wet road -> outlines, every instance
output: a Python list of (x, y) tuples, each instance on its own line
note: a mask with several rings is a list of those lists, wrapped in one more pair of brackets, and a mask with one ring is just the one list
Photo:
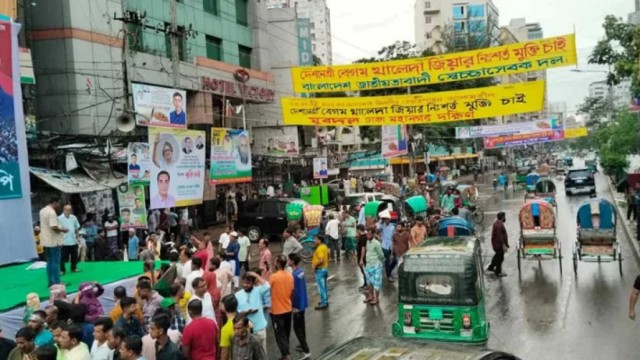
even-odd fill
[[(639, 266), (622, 229), (618, 227), (618, 237), (622, 244), (624, 276), (619, 275), (617, 263), (579, 263), (578, 276), (574, 277), (571, 256), (576, 231), (575, 216), (578, 206), (589, 197), (585, 195), (565, 197), (563, 182), (556, 180), (558, 209), (557, 220), (563, 255), (563, 274), (560, 273), (558, 261), (524, 261), (520, 277), (514, 250), (507, 252), (503, 269), (509, 275), (501, 279), (487, 274), (485, 278), (487, 316), (491, 327), (489, 347), (514, 353), (523, 359), (551, 359), (555, 358), (574, 359), (636, 359), (640, 332), (637, 324), (627, 318), (628, 298), (632, 283), (639, 271)], [(364, 296), (357, 290), (362, 281), (356, 263), (343, 260), (340, 264), (331, 263), (329, 287), (330, 307), (327, 311), (317, 311), (312, 308), (307, 311), (307, 339), (314, 355), (320, 355), (325, 349), (359, 336), (391, 336), (391, 324), (397, 319), (397, 284), (384, 282), (379, 305), (374, 307), (363, 304)], [(483, 226), (485, 264), (489, 263), (492, 252), (490, 248), (490, 227), (498, 211), (506, 211), (510, 245), (513, 250), (520, 233), (517, 214), (523, 202), (523, 192), (493, 195), (492, 190), (480, 187), (482, 205), (486, 214)], [(611, 200), (611, 195), (605, 177), (597, 174), (596, 181), (598, 196)], [(318, 295), (310, 271), (307, 280), (311, 306), (318, 302)], [(272, 331), (269, 331), (269, 359), (277, 359), (279, 355)], [(291, 342), (292, 350), (298, 344), (292, 331)], [(293, 350), (293, 360), (299, 355)]]

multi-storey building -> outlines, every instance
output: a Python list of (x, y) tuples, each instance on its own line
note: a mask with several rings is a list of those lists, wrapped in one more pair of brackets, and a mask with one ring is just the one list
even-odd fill
[(499, 20), (499, 11), (491, 0), (470, 0), (466, 1), (438, 0), (416, 0), (414, 7), (415, 41), (419, 50), (429, 49), (437, 53), (445, 52), (448, 47), (460, 48), (477, 47), (497, 44), (500, 31), (498, 26)]
[(318, 57), (323, 64), (328, 65), (333, 64), (331, 25), (331, 19), (330, 10), (327, 4), (327, 0), (267, 0), (267, 6), (270, 8), (280, 8), (295, 7), (299, 18), (306, 18), (310, 19), (313, 51), (314, 55)]
[[(239, 115), (232, 116), (222, 125), (222, 116), (227, 99), (234, 105), (271, 103), (275, 100), (274, 78), (270, 72), (270, 61), (266, 5), (248, 0), (135, 0), (87, 1), (58, 0), (38, 3), (37, 12), (32, 7), (26, 15), (26, 30), (32, 46), (36, 74), (41, 80), (37, 87), (37, 112), (39, 129), (82, 134), (107, 134), (116, 128), (114, 119), (132, 106), (125, 101), (132, 82), (187, 90), (186, 108), (188, 115), (188, 125), (243, 126)], [(252, 121), (276, 123), (276, 119), (257, 112), (258, 107), (248, 105), (246, 115), (248, 127), (253, 126)], [(245, 69), (250, 79), (242, 85), (233, 75), (240, 69)], [(178, 61), (171, 62), (174, 55)]]

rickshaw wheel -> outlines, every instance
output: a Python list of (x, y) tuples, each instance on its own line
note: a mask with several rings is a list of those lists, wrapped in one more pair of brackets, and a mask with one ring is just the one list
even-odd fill
[(558, 254), (559, 266), (560, 274), (562, 274), (563, 273), (562, 262), (561, 249), (558, 249)]
[(518, 271), (520, 274), (521, 270), (521, 254), (520, 249), (517, 249), (517, 263)]
[(621, 252), (622, 251), (618, 250), (618, 260), (619, 268), (619, 272), (621, 276), (623, 275), (622, 264), (622, 259)]
[(577, 277), (577, 273), (578, 261), (577, 254), (575, 253), (574, 252), (573, 259), (573, 265), (574, 273)]

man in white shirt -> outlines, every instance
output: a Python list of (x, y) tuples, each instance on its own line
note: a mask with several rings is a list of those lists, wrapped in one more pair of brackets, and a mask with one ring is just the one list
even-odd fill
[(225, 251), (230, 241), (230, 234), (229, 236), (230, 231), (230, 227), (228, 225), (220, 236), (219, 239), (220, 250)]
[(59, 225), (70, 230), (64, 234), (60, 266), (60, 270), (63, 276), (66, 271), (66, 261), (71, 257), (71, 272), (80, 272), (77, 268), (78, 258), (78, 247), (79, 243), (78, 234), (80, 229), (80, 225), (75, 215), (72, 214), (72, 206), (67, 204), (63, 209), (63, 213), (58, 218)]
[(40, 242), (44, 249), (47, 262), (46, 270), (48, 282), (48, 286), (60, 284), (60, 272), (61, 248), (63, 244), (63, 235), (69, 230), (59, 225), (57, 212), (60, 208), (60, 197), (54, 196), (50, 200), (48, 205), (39, 211), (39, 217), (41, 230), (40, 235)]
[[(211, 297), (207, 289), (207, 283), (202, 277), (198, 277), (193, 280), (192, 284), (191, 284), (194, 290), (193, 294), (189, 301), (190, 302), (196, 299), (200, 300), (202, 303), (202, 317), (208, 318), (212, 320), (217, 324), (213, 305)], [(190, 316), (189, 312), (187, 312), (186, 324), (188, 325), (192, 320)]]
[(191, 259), (191, 271), (186, 278), (186, 283), (185, 290), (192, 294), (194, 293), (194, 289), (192, 285), (193, 281), (197, 278), (201, 278), (204, 273), (202, 267), (202, 259), (195, 257)]
[(340, 238), (340, 221), (333, 215), (329, 215), (329, 221), (328, 221), (325, 229), (325, 233), (328, 237), (328, 239), (331, 255), (331, 260), (340, 260), (340, 253), (341, 249)]
[(191, 259), (192, 255), (190, 251), (187, 249), (183, 249), (180, 253), (179, 258), (182, 266), (181, 267), (181, 271), (179, 275), (184, 278), (186, 279), (189, 275), (191, 273), (192, 263)]
[(94, 324), (94, 341), (91, 348), (91, 356), (92, 360), (113, 360), (114, 350), (111, 350), (108, 345), (108, 335), (109, 331), (113, 328), (113, 322), (111, 318), (107, 317), (99, 317)]

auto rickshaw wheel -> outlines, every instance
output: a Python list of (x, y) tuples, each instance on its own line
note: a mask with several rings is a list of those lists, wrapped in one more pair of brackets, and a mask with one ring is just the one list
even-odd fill
[(619, 268), (619, 272), (621, 276), (623, 275), (622, 262), (622, 257), (621, 252), (618, 248), (618, 260)]
[(518, 247), (517, 252), (517, 263), (518, 271), (520, 274), (521, 270), (521, 251)]
[(558, 254), (559, 266), (560, 274), (564, 273), (563, 272), (562, 264), (562, 260), (561, 249), (558, 249)]
[(573, 265), (574, 273), (577, 277), (577, 273), (578, 261), (577, 255), (574, 251), (573, 260)]

